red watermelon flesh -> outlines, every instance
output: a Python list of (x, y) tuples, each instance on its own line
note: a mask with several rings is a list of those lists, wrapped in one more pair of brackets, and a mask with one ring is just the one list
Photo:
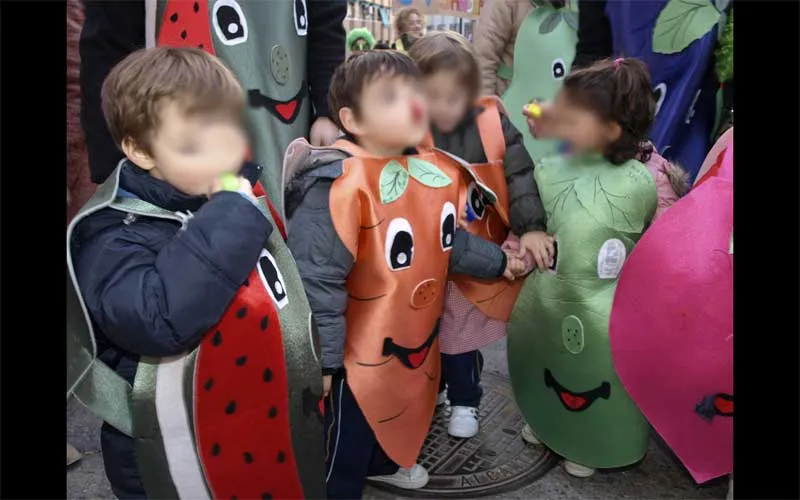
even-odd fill
[(157, 45), (162, 46), (185, 47), (195, 47), (200, 48), (213, 55), (214, 51), (211, 34), (210, 18), (207, 1), (181, 0), (168, 0), (158, 35)]
[(292, 448), (289, 411), (288, 379), (281, 336), (281, 328), (276, 308), (255, 269), (240, 289), (222, 319), (202, 342), (196, 361), (195, 390), (195, 427), (198, 451), (212, 497), (230, 499), (293, 499), (304, 498)]

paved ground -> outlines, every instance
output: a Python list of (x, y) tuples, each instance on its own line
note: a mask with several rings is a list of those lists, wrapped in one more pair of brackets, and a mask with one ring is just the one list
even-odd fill
[[(727, 481), (719, 481), (703, 487), (696, 486), (688, 474), (660, 444), (654, 442), (647, 457), (639, 467), (624, 472), (600, 473), (588, 479), (577, 479), (569, 476), (558, 466), (541, 479), (528, 486), (496, 498), (511, 499), (545, 499), (549, 500), (572, 499), (716, 499), (721, 500), (725, 498)], [(114, 499), (104, 475), (99, 440), (99, 422), (79, 405), (71, 402), (68, 409), (68, 440), (85, 454), (82, 460), (70, 467), (67, 474), (67, 498), (72, 499)], [(484, 350), (486, 371), (504, 376), (508, 375), (505, 357), (505, 342), (500, 342)], [(400, 498), (369, 487), (364, 498), (377, 499), (387, 499)]]

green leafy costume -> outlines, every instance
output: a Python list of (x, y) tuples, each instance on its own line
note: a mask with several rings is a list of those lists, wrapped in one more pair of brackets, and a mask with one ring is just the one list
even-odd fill
[[(548, 100), (554, 98), (561, 86), (563, 79), (569, 71), (575, 55), (578, 21), (577, 6), (567, 6), (557, 10), (548, 3), (534, 2), (538, 5), (528, 14), (518, 31), (514, 48), (513, 73), (510, 84), (502, 99), (509, 112), (509, 117), (516, 128), (520, 130), (527, 130), (526, 118), (521, 113), (522, 108), (532, 100)], [(524, 133), (525, 147), (534, 160), (556, 153), (558, 145), (556, 141), (535, 139), (530, 134)]]
[(623, 388), (614, 371), (608, 339), (608, 323), (618, 275), (623, 263), (657, 209), (656, 185), (643, 163), (633, 160), (615, 167), (599, 156), (573, 157), (554, 156), (542, 160), (534, 173), (547, 214), (548, 232), (555, 235), (557, 242), (555, 271), (537, 271), (526, 280), (510, 320), (508, 330), (508, 353), (510, 374), (517, 403), (534, 434), (547, 446), (570, 461), (594, 468), (612, 468), (633, 464), (645, 455), (649, 434), (648, 424)]
[(355, 28), (348, 33), (346, 41), (348, 50), (352, 52), (362, 50), (371, 50), (376, 46), (376, 41), (370, 30), (364, 27), (359, 28)]

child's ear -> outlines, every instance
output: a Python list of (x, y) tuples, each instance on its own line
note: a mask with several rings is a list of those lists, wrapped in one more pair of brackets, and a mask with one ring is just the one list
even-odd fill
[(353, 111), (350, 107), (344, 107), (339, 110), (339, 119), (345, 132), (355, 136), (363, 135), (361, 128), (358, 124), (355, 115)]
[(122, 140), (121, 148), (126, 157), (132, 162), (144, 170), (149, 170), (155, 167), (155, 163), (152, 157), (138, 146), (132, 138), (129, 137)]
[(615, 121), (611, 121), (606, 124), (606, 133), (609, 143), (614, 143), (620, 139), (622, 132), (621, 127), (619, 123)]

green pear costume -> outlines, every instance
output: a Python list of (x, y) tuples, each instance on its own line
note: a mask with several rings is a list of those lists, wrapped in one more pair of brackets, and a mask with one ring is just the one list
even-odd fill
[(184, 47), (198, 47), (220, 58), (236, 76), (247, 95), (246, 123), (249, 128), (252, 160), (264, 166), (261, 181), (271, 200), (282, 200), (281, 179), (284, 152), (292, 140), (306, 136), (309, 130), (310, 108), (306, 75), (308, 19), (306, 0), (151, 0), (146, 3), (150, 44)]
[[(566, 7), (556, 9), (548, 3), (535, 1), (536, 7), (529, 13), (518, 31), (514, 48), (513, 73), (510, 84), (502, 99), (509, 112), (509, 117), (517, 130), (527, 130), (526, 120), (520, 110), (532, 100), (548, 100), (554, 98), (571, 66), (575, 55), (578, 22), (577, 9), (573, 2), (568, 2)], [(556, 141), (535, 139), (529, 134), (523, 134), (525, 146), (534, 161), (555, 153), (558, 146)]]
[(622, 386), (614, 370), (608, 337), (609, 316), (619, 273), (625, 260), (657, 209), (656, 187), (653, 178), (641, 162), (634, 159), (616, 167), (598, 155), (579, 157), (550, 156), (539, 163), (535, 175), (547, 216), (547, 232), (556, 236), (557, 252), (554, 270), (537, 271), (526, 280), (508, 325), (508, 359), (513, 388), (519, 408), (537, 438), (554, 451), (570, 461), (593, 468), (615, 468), (638, 462), (646, 452), (649, 433), (648, 424)]

